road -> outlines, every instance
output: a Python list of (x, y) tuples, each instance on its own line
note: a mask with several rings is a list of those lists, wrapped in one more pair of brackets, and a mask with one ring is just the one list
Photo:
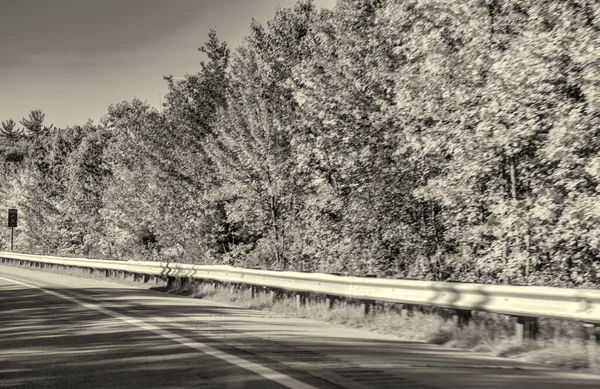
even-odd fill
[(0, 265), (0, 388), (29, 388), (260, 388), (327, 389), (331, 388), (370, 389), (414, 388), (429, 389), (487, 388), (536, 389), (600, 388), (600, 377), (556, 370), (535, 365), (416, 342), (403, 341), (397, 337), (341, 327), (308, 319), (288, 318), (199, 299), (170, 295), (136, 286), (126, 286), (105, 280), (86, 279)]

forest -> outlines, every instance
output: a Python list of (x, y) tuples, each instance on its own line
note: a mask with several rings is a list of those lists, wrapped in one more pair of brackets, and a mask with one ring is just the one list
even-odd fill
[[(43, 110), (35, 109), (21, 121), (3, 117), (0, 130), (0, 208), (19, 209), (19, 227), (15, 229), (16, 252), (100, 258), (150, 260), (428, 280), (583, 287), (600, 287), (600, 2), (593, 0), (339, 0), (333, 10), (317, 9), (311, 1), (301, 0), (292, 8), (278, 8), (268, 23), (251, 22), (243, 44), (231, 49), (212, 29), (200, 49), (198, 71), (181, 78), (164, 76), (168, 91), (160, 108), (138, 99), (111, 104), (102, 119), (59, 129), (47, 123)], [(0, 243), (4, 251), (10, 246), (10, 233), (4, 231)]]

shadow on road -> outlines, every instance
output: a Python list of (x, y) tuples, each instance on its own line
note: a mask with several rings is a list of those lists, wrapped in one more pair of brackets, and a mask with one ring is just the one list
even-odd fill
[[(542, 369), (522, 371), (514, 361), (498, 359), (420, 343), (396, 341), (374, 336), (359, 337), (352, 331), (325, 325), (319, 331), (311, 329), (302, 319), (268, 318), (262, 312), (139, 289), (123, 288), (48, 289), (64, 295), (73, 295), (87, 303), (96, 304), (119, 314), (138, 319), (187, 338), (299, 378), (307, 371), (329, 371), (372, 388), (396, 388), (399, 383), (424, 382), (433, 387), (460, 387), (476, 381), (481, 387), (503, 387), (554, 388), (597, 388), (600, 380), (562, 378)], [(0, 284), (0, 388), (280, 388), (278, 384), (217, 359), (100, 312), (45, 293), (40, 290)], [(333, 388), (331, 384), (317, 380), (316, 387)]]
[[(5, 389), (12, 388), (234, 388), (281, 388), (282, 386), (257, 375), (148, 331), (99, 312), (35, 289), (1, 285), (0, 290), (0, 387)], [(102, 307), (152, 324), (151, 318), (161, 314), (156, 308), (148, 309), (148, 295), (141, 289), (97, 289), (77, 290), (85, 302), (102, 301)], [(207, 307), (202, 310), (203, 315), (220, 315), (219, 308)], [(187, 306), (179, 306), (171, 312), (175, 315), (183, 314)], [(72, 295), (73, 289), (50, 289), (66, 295)], [(229, 314), (235, 314), (235, 309), (227, 308)]]

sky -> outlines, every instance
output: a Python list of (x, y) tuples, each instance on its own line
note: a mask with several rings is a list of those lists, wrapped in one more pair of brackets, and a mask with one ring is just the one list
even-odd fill
[[(296, 0), (0, 0), (0, 121), (13, 118), (17, 122), (34, 109), (41, 109), (46, 115), (46, 123), (61, 127), (85, 123), (89, 118), (97, 122), (111, 104), (138, 98), (158, 107), (167, 89), (163, 76), (170, 75), (177, 77), (196, 72), (205, 55), (197, 50), (206, 41), (210, 28), (216, 29), (219, 39), (226, 41), (230, 48), (237, 47), (248, 33), (252, 17), (262, 24), (273, 17), (277, 6), (292, 7)], [(333, 8), (336, 0), (313, 0), (317, 7)]]

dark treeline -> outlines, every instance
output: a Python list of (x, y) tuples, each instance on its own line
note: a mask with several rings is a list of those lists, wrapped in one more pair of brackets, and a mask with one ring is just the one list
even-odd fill
[(339, 0), (335, 10), (317, 10), (309, 1), (301, 1), (291, 9), (278, 9), (274, 18), (264, 25), (253, 22), (244, 43), (232, 51), (212, 31), (201, 49), (206, 58), (197, 72), (179, 80), (166, 76), (169, 91), (161, 111), (138, 100), (111, 105), (101, 122), (58, 129), (46, 125), (41, 110), (20, 121), (4, 120), (0, 134), (3, 167), (0, 194), (3, 207), (18, 206), (21, 216), (15, 242), (19, 251), (66, 255), (189, 262), (424, 279), (598, 287), (600, 278), (600, 3), (595, 0)]

